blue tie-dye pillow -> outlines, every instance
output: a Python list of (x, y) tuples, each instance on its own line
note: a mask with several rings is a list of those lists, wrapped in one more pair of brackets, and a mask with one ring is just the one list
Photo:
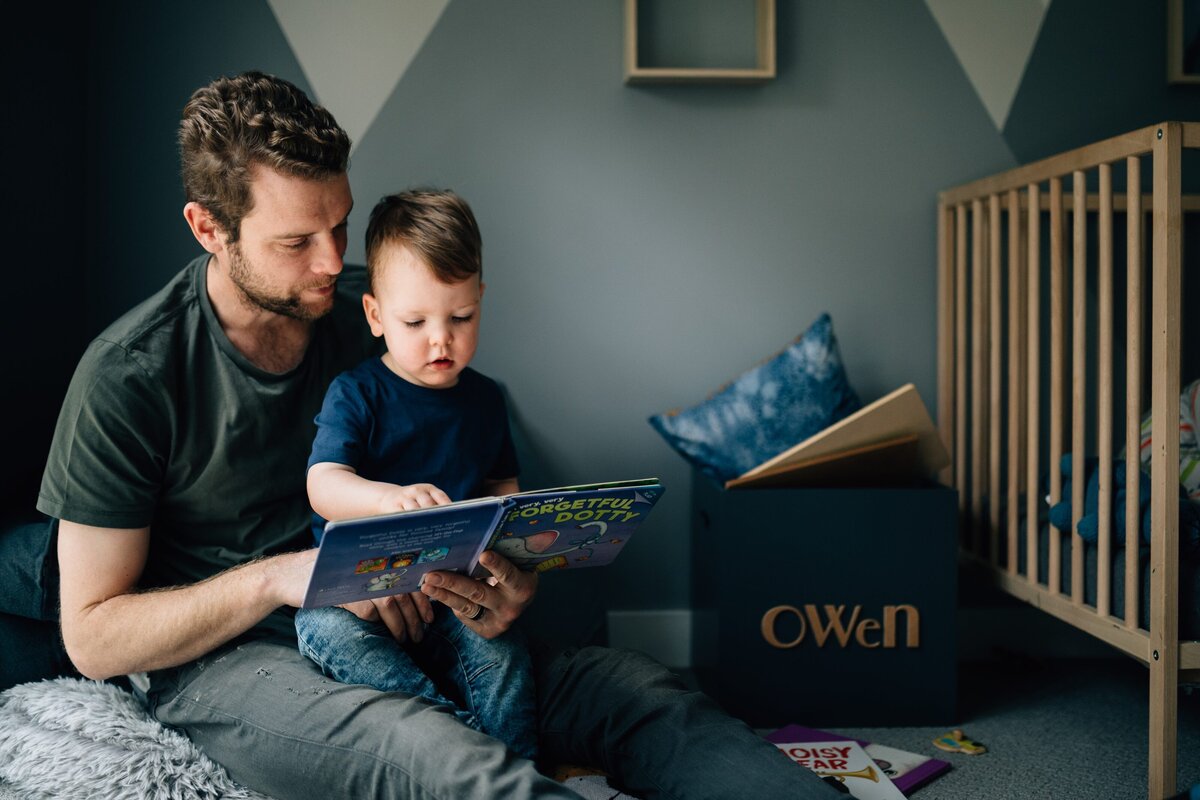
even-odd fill
[(800, 338), (770, 360), (742, 374), (707, 400), (690, 408), (649, 417), (649, 422), (674, 449), (709, 476), (721, 483), (736, 477), (784, 451), (859, 409), (862, 404), (847, 380), (833, 331), (831, 317), (826, 313), (821, 315)]

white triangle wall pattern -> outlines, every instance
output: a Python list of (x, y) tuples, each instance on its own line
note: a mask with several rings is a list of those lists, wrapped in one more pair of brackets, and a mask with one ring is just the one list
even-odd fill
[(925, 0), (998, 130), (1003, 129), (1035, 43), (1050, 0)]
[(330, 110), (357, 145), (421, 48), (450, 0), (355, 0), (335, 4), (324, 0), (267, 0), (320, 103)]

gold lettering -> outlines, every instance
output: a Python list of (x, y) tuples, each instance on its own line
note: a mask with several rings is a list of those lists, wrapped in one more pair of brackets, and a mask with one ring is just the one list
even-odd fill
[(897, 614), (903, 611), (906, 615), (906, 647), (920, 647), (920, 613), (915, 606), (908, 604), (895, 606), (891, 605), (884, 607), (884, 648), (896, 648), (896, 634)]
[[(781, 649), (787, 649), (797, 646), (804, 638), (806, 631), (806, 623), (798, 608), (788, 605), (780, 605), (769, 609), (763, 616), (761, 622), (761, 630), (763, 638), (772, 646)], [(795, 615), (800, 624), (800, 631), (791, 642), (783, 642), (779, 639), (775, 629), (777, 618), (784, 613), (790, 613)]]
[[(792, 605), (778, 605), (766, 610), (760, 624), (762, 636), (767, 643), (778, 649), (790, 649), (800, 645), (811, 628), (815, 647), (825, 647), (832, 635), (841, 648), (847, 647), (852, 637), (859, 646), (869, 649), (883, 648), (894, 649), (898, 646), (897, 635), (900, 614), (904, 614), (905, 633), (904, 646), (911, 648), (920, 647), (920, 611), (912, 604), (887, 605), (883, 607), (883, 620), (862, 616), (863, 605), (855, 605), (846, 620), (847, 605), (823, 604), (805, 604), (802, 609)], [(794, 615), (799, 625), (799, 632), (789, 641), (781, 640), (777, 631), (780, 617), (786, 614)]]
[(846, 605), (835, 606), (830, 604), (823, 605), (829, 623), (822, 629), (819, 612), (814, 604), (805, 604), (805, 611), (812, 629), (818, 647), (823, 647), (830, 632), (834, 630), (840, 646), (844, 648), (847, 644), (861, 611), (861, 605), (855, 605), (848, 625), (843, 625), (841, 618)]
[(866, 638), (867, 631), (875, 631), (879, 630), (881, 626), (878, 620), (868, 618), (863, 620), (859, 625), (856, 632), (856, 640), (863, 647), (872, 649), (880, 646), (880, 641), (869, 642)]

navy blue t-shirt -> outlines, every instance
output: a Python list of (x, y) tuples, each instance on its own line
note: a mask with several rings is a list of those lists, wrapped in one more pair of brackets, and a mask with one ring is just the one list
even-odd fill
[[(307, 467), (326, 461), (350, 466), (363, 478), (397, 484), (430, 483), (446, 492), (452, 501), (480, 497), (485, 479), (500, 480), (518, 476), (519, 468), (510, 432), (505, 402), (497, 383), (468, 367), (464, 369), (454, 387), (435, 389), (415, 385), (392, 372), (379, 358), (372, 358), (339, 375), (330, 386), (316, 420), (317, 430)], [(319, 540), (325, 522), (314, 513), (314, 532)]]

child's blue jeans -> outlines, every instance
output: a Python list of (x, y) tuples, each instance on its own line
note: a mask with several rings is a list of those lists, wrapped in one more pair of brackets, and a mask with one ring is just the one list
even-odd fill
[(537, 728), (535, 691), (527, 642), (517, 627), (494, 639), (484, 639), (462, 624), (446, 606), (435, 604), (435, 620), (425, 630), (425, 638), (419, 643), (399, 644), (382, 622), (368, 622), (343, 609), (335, 607), (298, 610), (295, 618), (300, 652), (315, 662), (327, 676), (345, 684), (362, 684), (381, 690), (416, 695), (450, 706), (464, 724), (504, 742), (515, 754), (532, 760), (536, 755)]

